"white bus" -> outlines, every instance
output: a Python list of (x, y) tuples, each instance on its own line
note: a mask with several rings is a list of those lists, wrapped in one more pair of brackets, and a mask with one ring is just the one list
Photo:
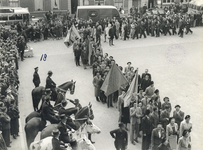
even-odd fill
[(15, 22), (20, 22), (29, 21), (29, 17), (30, 13), (29, 14), (28, 8), (16, 7), (0, 7), (0, 23), (3, 24), (11, 24)]
[(110, 18), (110, 19), (115, 17), (115, 18), (119, 20), (120, 19), (120, 15), (116, 7), (114, 6), (102, 5), (104, 6), (97, 6), (91, 5), (93, 6), (78, 6), (77, 9), (76, 18), (79, 19), (83, 19), (88, 20), (90, 18), (94, 21), (92, 22), (96, 22), (102, 19), (106, 18)]

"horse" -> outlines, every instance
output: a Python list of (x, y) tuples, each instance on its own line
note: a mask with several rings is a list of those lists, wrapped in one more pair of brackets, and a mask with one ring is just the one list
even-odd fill
[[(67, 121), (67, 125), (68, 125), (74, 129), (74, 130), (78, 130), (82, 124), (84, 124), (87, 120), (87, 118), (94, 118), (91, 116), (94, 116), (92, 109), (92, 106), (89, 102), (89, 105), (84, 107), (77, 112), (75, 116), (75, 120), (71, 122)], [(52, 132), (57, 126), (58, 125), (54, 124), (56, 125), (52, 124), (48, 126), (41, 132), (41, 139), (46, 138), (44, 137), (50, 136)]]
[(24, 128), (26, 136), (27, 144), (28, 148), (32, 142), (33, 142), (39, 131), (41, 131), (45, 128), (46, 124), (46, 121), (38, 117), (33, 117), (35, 118), (30, 119), (26, 124)]
[[(57, 87), (56, 86), (57, 98), (55, 101), (55, 105), (56, 105), (62, 101), (64, 98), (65, 100), (65, 95), (68, 90), (70, 90), (70, 93), (71, 95), (74, 94), (75, 88), (75, 83), (77, 82), (73, 82), (73, 80), (70, 81), (65, 83)], [(33, 106), (34, 110), (35, 111), (39, 110), (38, 107), (40, 101), (45, 92), (45, 87), (41, 86), (34, 88), (31, 93), (32, 97)]]
[[(30, 148), (30, 150), (53, 150), (52, 142), (52, 138), (54, 137), (50, 136), (48, 137), (47, 137), (39, 141), (34, 141), (36, 142), (31, 143)], [(77, 146), (76, 150), (96, 150), (95, 146), (86, 138), (81, 138), (77, 140)], [(68, 150), (73, 150), (72, 147), (69, 146), (65, 149)]]
[[(79, 138), (81, 138), (80, 133), (81, 135), (82, 133), (85, 134), (87, 133), (92, 134), (97, 133), (97, 134), (101, 133), (101, 130), (95, 125), (91, 122), (89, 121), (90, 122), (86, 122), (82, 125), (80, 127), (75, 133), (76, 133), (75, 137), (78, 136), (76, 137), (80, 136)], [(58, 124), (52, 124), (50, 125), (49, 125), (45, 128), (42, 130), (40, 137), (41, 140), (52, 135), (52, 131), (57, 129), (58, 128)]]
[[(34, 111), (32, 112), (26, 117), (25, 122), (26, 123), (31, 119), (35, 117), (42, 117), (40, 111), (38, 110), (39, 111)], [(73, 114), (76, 114), (78, 110), (76, 109), (78, 108), (72, 107), (67, 109), (66, 110), (66, 115), (70, 115), (69, 116)]]
[[(45, 128), (46, 122), (45, 120), (39, 117), (35, 117), (31, 119), (30, 118), (32, 117), (27, 117), (26, 120), (28, 121), (24, 128), (25, 130), (27, 142), (28, 148), (30, 145), (30, 143), (32, 143), (37, 135), (39, 131), (41, 131)], [(75, 130), (79, 129), (80, 125), (84, 123), (87, 119), (87, 117), (92, 118), (94, 118), (91, 116), (94, 116), (92, 109), (92, 105), (90, 103), (89, 105), (84, 107), (78, 112), (76, 114), (77, 117), (75, 117), (76, 119), (76, 121), (71, 124), (72, 123), (67, 124), (70, 126)], [(32, 115), (35, 113), (31, 113)], [(53, 131), (52, 129), (51, 133)], [(43, 125), (44, 122), (44, 127)], [(27, 119), (28, 118), (30, 119)]]
[[(47, 137), (39, 141), (32, 142), (30, 146), (29, 150), (53, 150), (52, 142), (52, 138), (54, 137), (50, 136), (48, 137)], [(69, 146), (65, 149), (67, 150), (71, 150), (73, 149)]]

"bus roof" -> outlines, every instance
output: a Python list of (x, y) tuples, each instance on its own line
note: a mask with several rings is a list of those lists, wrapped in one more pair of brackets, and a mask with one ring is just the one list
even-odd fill
[(16, 7), (1, 7), (0, 10), (0, 14), (29, 14), (28, 8)]
[(118, 9), (114, 6), (108, 5), (101, 5), (103, 6), (99, 5), (101, 6), (96, 5), (92, 5), (90, 6), (78, 6), (77, 9)]

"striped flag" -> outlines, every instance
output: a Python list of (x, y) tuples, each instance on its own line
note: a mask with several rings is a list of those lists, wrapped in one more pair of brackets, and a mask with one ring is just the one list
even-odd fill
[(138, 91), (138, 70), (137, 68), (136, 74), (133, 79), (127, 92), (126, 93), (125, 97), (124, 98), (124, 107), (128, 107), (130, 104), (130, 102), (132, 98), (132, 94)]
[(67, 47), (71, 47), (69, 46), (73, 45), (74, 41), (78, 40), (76, 39), (81, 39), (81, 37), (78, 32), (74, 25), (72, 25), (70, 31), (67, 35), (64, 41), (64, 43)]
[(104, 91), (105, 95), (108, 96), (113, 93), (120, 89), (121, 86), (128, 84), (128, 82), (126, 78), (125, 78), (123, 74), (120, 70), (116, 65), (115, 63), (114, 63), (111, 68), (106, 77), (102, 85), (101, 90)]

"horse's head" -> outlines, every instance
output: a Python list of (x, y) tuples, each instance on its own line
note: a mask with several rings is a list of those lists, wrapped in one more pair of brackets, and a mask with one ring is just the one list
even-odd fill
[(101, 132), (101, 130), (95, 125), (90, 121), (88, 121), (86, 127), (87, 134), (88, 133), (92, 133), (90, 134), (95, 133), (100, 134)]
[(88, 114), (89, 119), (93, 120), (94, 118), (93, 110), (92, 109), (92, 105), (93, 104), (89, 103), (88, 108), (89, 111)]
[(71, 80), (71, 84), (72, 83), (69, 89), (70, 89), (70, 94), (73, 95), (75, 90), (75, 86), (76, 80), (74, 83), (73, 80)]

